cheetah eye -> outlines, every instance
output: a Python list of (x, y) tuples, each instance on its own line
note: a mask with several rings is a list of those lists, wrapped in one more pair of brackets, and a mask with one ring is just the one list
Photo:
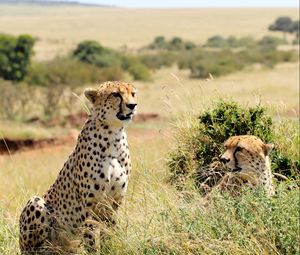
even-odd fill
[(243, 148), (239, 146), (237, 146), (235, 151), (237, 152), (242, 150)]
[(120, 93), (116, 92), (112, 92), (111, 95), (115, 97), (120, 97)]
[(135, 97), (136, 93), (134, 92), (131, 93), (132, 97)]

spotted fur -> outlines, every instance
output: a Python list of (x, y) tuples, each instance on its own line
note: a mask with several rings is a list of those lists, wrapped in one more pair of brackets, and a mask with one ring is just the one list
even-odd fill
[(255, 186), (260, 185), (264, 187), (266, 191), (266, 193), (270, 196), (274, 195), (275, 191), (272, 181), (272, 175), (269, 154), (273, 147), (273, 145), (263, 143), (262, 140), (255, 136), (247, 135), (240, 136), (232, 136), (226, 141), (224, 145), (226, 150), (224, 154), (222, 155), (221, 160), (226, 166), (232, 170), (232, 173), (226, 176), (222, 181), (225, 182), (224, 180), (231, 182), (236, 184), (239, 179), (242, 183), (250, 186)]
[(42, 197), (32, 197), (27, 203), (20, 216), (20, 228), (19, 245), (22, 253), (29, 253), (35, 251), (55, 250), (69, 252), (74, 250), (74, 242), (78, 239), (83, 239), (86, 247), (90, 250), (95, 250), (95, 231), (98, 222), (106, 222), (114, 225), (113, 215), (124, 198), (128, 184), (128, 180), (131, 170), (131, 163), (126, 134), (124, 129), (126, 125), (132, 118), (136, 111), (136, 99), (135, 90), (131, 84), (120, 82), (105, 82), (96, 89), (87, 89), (84, 94), (92, 104), (91, 113), (80, 134), (75, 148), (65, 163), (54, 183)]

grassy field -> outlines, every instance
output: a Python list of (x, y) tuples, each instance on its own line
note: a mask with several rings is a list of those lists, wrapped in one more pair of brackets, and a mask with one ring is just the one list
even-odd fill
[[(189, 119), (211, 106), (212, 102), (219, 98), (230, 98), (246, 105), (253, 105), (261, 101), (277, 123), (283, 121), (293, 123), (299, 118), (299, 63), (284, 63), (278, 65), (273, 69), (267, 69), (255, 66), (242, 71), (218, 78), (212, 78), (208, 80), (190, 79), (188, 71), (179, 70), (175, 67), (159, 70), (155, 73), (152, 82), (135, 82), (138, 92), (138, 112), (159, 113), (159, 120), (142, 123), (135, 123), (129, 127), (128, 134), (133, 163), (133, 170), (125, 203), (118, 214), (118, 227), (114, 230), (110, 230), (111, 239), (103, 245), (103, 254), (173, 254), (250, 254), (295, 254), (299, 254), (299, 246), (300, 238), (298, 230), (299, 222), (298, 214), (299, 188), (288, 190), (286, 186), (293, 186), (295, 182), (275, 183), (278, 193), (273, 199), (266, 198), (261, 190), (244, 191), (239, 198), (225, 197), (215, 193), (208, 199), (203, 197), (195, 190), (180, 192), (168, 182), (169, 171), (166, 165), (168, 154), (175, 146), (174, 137), (178, 126), (189, 125), (180, 121)], [(156, 10), (108, 8), (71, 7), (9, 6), (1, 5), (0, 12), (0, 31), (11, 34), (29, 33), (39, 38), (35, 50), (35, 59), (50, 59), (57, 55), (64, 55), (79, 42), (88, 39), (94, 39), (106, 46), (118, 49), (125, 45), (132, 51), (150, 42), (157, 35), (168, 37), (178, 36), (199, 43), (205, 42), (208, 37), (216, 34), (242, 36), (250, 35), (257, 39), (269, 33), (267, 28), (277, 17), (287, 15), (294, 19), (298, 17), (298, 9), (188, 9)], [(61, 167), (73, 148), (74, 144), (46, 148), (7, 155), (0, 155), (0, 255), (18, 254), (18, 220), (21, 209), (31, 195), (42, 195), (55, 179)], [(0, 136), (15, 138), (46, 138), (68, 133), (66, 128), (46, 128), (38, 125), (0, 120)], [(288, 154), (297, 157), (299, 144), (290, 145), (286, 126), (282, 125), (276, 131), (276, 137), (281, 148), (285, 148)], [(85, 84), (82, 89), (93, 86), (96, 84)], [(299, 133), (291, 135), (299, 137)]]
[(35, 49), (37, 59), (49, 59), (58, 54), (65, 54), (76, 46), (81, 40), (93, 39), (97, 40), (105, 46), (116, 48), (123, 46), (127, 46), (129, 50), (135, 50), (140, 47), (148, 44), (155, 37), (159, 35), (163, 35), (170, 38), (174, 36), (178, 36), (196, 43), (204, 43), (208, 37), (218, 34), (225, 36), (233, 35), (238, 36), (251, 36), (255, 38), (260, 38), (268, 33), (267, 30), (268, 26), (279, 16), (289, 16), (295, 20), (299, 15), (297, 9), (209, 9), (149, 9), (94, 8), (84, 7), (49, 7), (18, 5), (19, 6), (9, 6), (1, 5), (0, 14), (0, 31), (11, 34), (29, 33), (39, 39)]
[(155, 81), (151, 83), (136, 82), (135, 84), (138, 89), (139, 99), (139, 110), (142, 112), (157, 112), (166, 118), (169, 116), (177, 116), (178, 113), (189, 112), (197, 115), (201, 110), (206, 108), (210, 105), (212, 101), (218, 98), (231, 98), (241, 103), (252, 105), (259, 102), (268, 107), (272, 108), (274, 114), (280, 113), (287, 114), (290, 112), (291, 116), (296, 117), (299, 109), (299, 63), (293, 63), (291, 64), (282, 64), (277, 66), (273, 69), (252, 69), (210, 80), (190, 79), (188, 71), (180, 71), (176, 69), (165, 69), (158, 71), (155, 75)]
[[(14, 254), (18, 249), (17, 225), (19, 213), (26, 200), (33, 194), (43, 194), (56, 177), (64, 161), (72, 150), (74, 146), (64, 146), (25, 152), (9, 156), (0, 156), (1, 181), (0, 196), (0, 254)], [(158, 199), (160, 200), (155, 202), (158, 207), (161, 200), (175, 199), (174, 189), (168, 185), (161, 186), (167, 174), (164, 167), (164, 157), (168, 150), (170, 139), (170, 135), (166, 132), (161, 132), (158, 130), (153, 130), (149, 132), (134, 130), (129, 133), (134, 167), (134, 171), (130, 190), (128, 194), (128, 200), (120, 217), (125, 220), (123, 223), (140, 215), (140, 218), (134, 223), (138, 229), (139, 224), (146, 224), (149, 219), (149, 213), (153, 215), (151, 202)], [(144, 214), (147, 206), (150, 206), (148, 215)], [(136, 208), (140, 203), (144, 203), (140, 208)], [(154, 190), (161, 190), (157, 195)], [(130, 219), (127, 219), (128, 214), (131, 214)], [(152, 196), (147, 190), (151, 190)], [(139, 185), (141, 181), (144, 185)]]
[[(169, 176), (165, 163), (167, 154), (172, 146), (172, 133), (166, 130), (162, 131), (155, 129), (149, 131), (132, 129), (128, 132), (133, 161), (133, 170), (125, 204), (121, 208), (118, 214), (118, 228), (109, 231), (110, 239), (103, 246), (103, 254), (233, 254), (295, 254), (299, 252), (297, 244), (300, 240), (297, 229), (299, 224), (297, 202), (299, 193), (298, 189), (287, 191), (286, 184), (277, 185), (277, 196), (271, 199), (266, 198), (263, 190), (245, 191), (239, 198), (225, 197), (216, 194), (209, 199), (202, 197), (195, 189), (184, 193), (177, 190), (167, 182)], [(67, 156), (74, 146), (62, 146), (0, 157), (1, 180), (0, 195), (0, 254), (7, 255), (15, 254), (18, 250), (18, 218), (21, 208), (30, 196), (34, 194), (42, 195), (53, 181)]]
[[(159, 128), (167, 129), (173, 126), (173, 121), (181, 114), (189, 113), (195, 115), (208, 108), (215, 99), (222, 98), (232, 99), (246, 105), (253, 105), (259, 103), (267, 107), (272, 116), (278, 119), (287, 118), (296, 119), (299, 115), (299, 63), (287, 63), (278, 65), (273, 69), (251, 69), (210, 80), (190, 79), (188, 71), (184, 71), (173, 68), (164, 69), (157, 71), (154, 75), (154, 81), (150, 82), (133, 82), (138, 91), (138, 109), (140, 113), (153, 113), (158, 114), (159, 118), (156, 122), (142, 123), (135, 123), (134, 128), (149, 130)], [(48, 138), (59, 135), (65, 135), (69, 133), (69, 130), (54, 127), (48, 128), (38, 125), (4, 120), (0, 120), (0, 135), (13, 139), (31, 139)], [(83, 99), (83, 90), (87, 87), (92, 87), (96, 84), (90, 84), (76, 89), (76, 93)], [(80, 101), (72, 95), (70, 95), (76, 102), (76, 109), (85, 110)], [(39, 105), (42, 100), (36, 99), (32, 107), (37, 111)], [(71, 93), (73, 89), (67, 89), (67, 93)], [(33, 113), (29, 118), (35, 116)]]

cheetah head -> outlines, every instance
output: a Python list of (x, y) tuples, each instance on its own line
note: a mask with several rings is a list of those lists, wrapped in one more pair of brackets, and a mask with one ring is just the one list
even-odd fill
[(93, 89), (86, 89), (84, 93), (87, 98), (93, 105), (92, 110), (92, 114), (99, 120), (108, 124), (111, 124), (119, 126), (124, 126), (124, 124), (130, 122), (135, 114), (137, 106), (136, 95), (136, 91), (134, 87), (129, 83), (122, 82), (116, 81), (110, 81), (100, 84), (99, 88)]
[(226, 151), (221, 157), (221, 162), (234, 172), (238, 172), (244, 174), (259, 176), (265, 169), (269, 161), (268, 156), (270, 152), (274, 146), (273, 144), (266, 144), (262, 142), (262, 140), (255, 136), (245, 135), (239, 136), (233, 136), (228, 139), (224, 144)]

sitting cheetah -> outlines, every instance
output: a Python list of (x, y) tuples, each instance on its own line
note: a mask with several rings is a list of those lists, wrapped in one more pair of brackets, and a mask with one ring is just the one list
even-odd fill
[(95, 250), (95, 230), (97, 223), (104, 221), (114, 224), (113, 213), (122, 202), (127, 188), (131, 167), (129, 151), (126, 134), (124, 129), (127, 123), (131, 121), (136, 111), (136, 92), (131, 84), (120, 82), (105, 82), (96, 89), (87, 89), (84, 94), (92, 104), (91, 112), (79, 136), (74, 150), (65, 163), (54, 183), (42, 197), (32, 197), (27, 203), (20, 216), (20, 232), (19, 241), (21, 252), (25, 254), (37, 251), (49, 251), (69, 252), (73, 251), (72, 240), (81, 239), (89, 250)]
[(226, 151), (221, 157), (221, 162), (225, 164), (229, 168), (234, 172), (226, 175), (225, 175), (218, 186), (221, 187), (244, 184), (251, 186), (261, 185), (265, 188), (267, 195), (271, 196), (275, 194), (275, 190), (272, 181), (272, 176), (270, 160), (268, 155), (274, 146), (271, 144), (266, 144), (262, 142), (262, 140), (255, 136), (247, 135), (242, 135), (240, 136), (233, 136), (228, 139), (224, 144)]

